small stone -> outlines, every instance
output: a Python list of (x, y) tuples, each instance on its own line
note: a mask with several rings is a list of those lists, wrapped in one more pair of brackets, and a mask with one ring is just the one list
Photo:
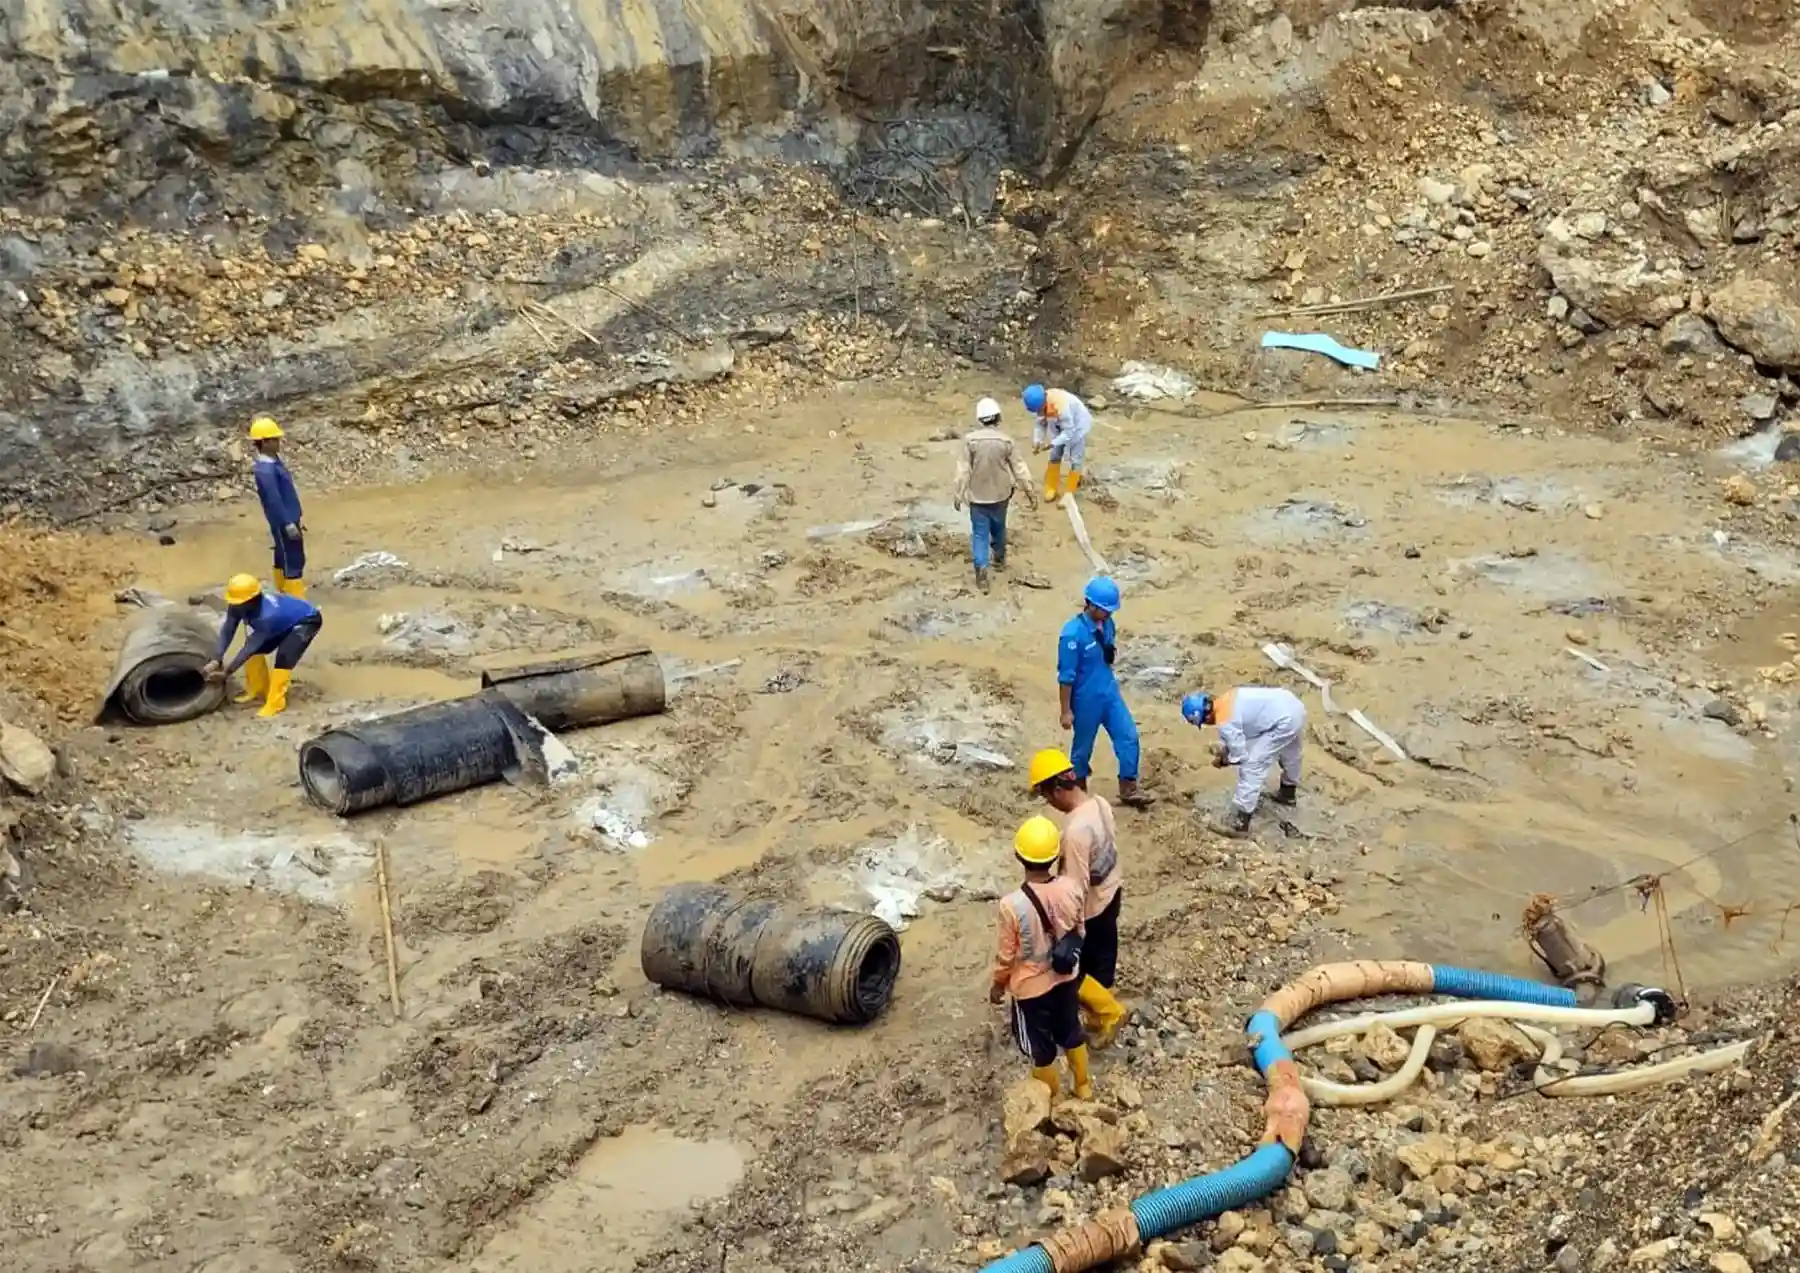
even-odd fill
[(1603, 1240), (1597, 1245), (1588, 1265), (1589, 1273), (1605, 1273), (1616, 1266), (1619, 1260), (1619, 1251), (1616, 1243), (1611, 1237)]
[(1051, 1138), (1039, 1132), (1029, 1131), (1008, 1138), (1001, 1169), (1001, 1179), (1008, 1184), (1023, 1187), (1039, 1184), (1049, 1177), (1056, 1144)]
[(1738, 404), (1741, 410), (1754, 421), (1764, 422), (1773, 419), (1779, 410), (1780, 403), (1777, 395), (1766, 393), (1750, 393), (1740, 398)]
[(1192, 1273), (1205, 1267), (1211, 1257), (1200, 1244), (1191, 1242), (1179, 1244), (1163, 1244), (1160, 1253), (1162, 1267), (1172, 1273)]
[(1710, 1266), (1717, 1273), (1751, 1273), (1752, 1265), (1744, 1255), (1733, 1251), (1720, 1251), (1711, 1256)]
[(1240, 1211), (1231, 1210), (1221, 1214), (1216, 1222), (1212, 1236), (1211, 1243), (1215, 1251), (1224, 1251), (1232, 1247), (1238, 1238), (1247, 1229), (1247, 1219)]
[(1590, 638), (1586, 632), (1579, 628), (1571, 628), (1565, 631), (1565, 639), (1569, 644), (1577, 646), (1585, 646), (1589, 644)]
[(1441, 1134), (1427, 1134), (1415, 1141), (1400, 1147), (1394, 1154), (1399, 1162), (1414, 1179), (1426, 1180), (1443, 1164), (1456, 1161), (1455, 1142)]
[(1627, 1264), (1631, 1266), (1640, 1266), (1658, 1263), (1676, 1247), (1676, 1238), (1665, 1238), (1634, 1249), (1627, 1258)]
[(1556, 1253), (1554, 1260), (1554, 1266), (1558, 1273), (1582, 1273), (1582, 1262), (1579, 1249), (1571, 1244), (1564, 1244)]
[(1569, 301), (1559, 294), (1551, 296), (1546, 305), (1546, 314), (1552, 321), (1561, 322), (1567, 319), (1570, 310)]
[(1259, 1256), (1242, 1247), (1234, 1246), (1223, 1252), (1215, 1262), (1214, 1267), (1220, 1273), (1265, 1273), (1266, 1267), (1265, 1261)]
[(1004, 1131), (1008, 1138), (1030, 1131), (1047, 1132), (1051, 1128), (1052, 1094), (1046, 1085), (1034, 1078), (1025, 1077), (1008, 1087), (1003, 1096), (1002, 1109)]
[(1741, 723), (1742, 715), (1733, 703), (1723, 698), (1715, 698), (1703, 706), (1701, 710), (1704, 717), (1720, 721), (1728, 726), (1735, 727)]
[(1643, 99), (1647, 105), (1659, 108), (1668, 105), (1673, 99), (1673, 93), (1657, 79), (1652, 78), (1645, 85), (1643, 91)]
[(1457, 194), (1457, 187), (1453, 184), (1429, 177), (1419, 179), (1418, 186), (1419, 193), (1428, 203), (1439, 206), (1448, 205)]
[(1327, 1211), (1345, 1211), (1349, 1205), (1354, 1183), (1348, 1173), (1338, 1168), (1328, 1168), (1322, 1171), (1307, 1173), (1301, 1183), (1301, 1187), (1308, 1202), (1317, 1209)]
[(1584, 506), (1583, 510), (1584, 516), (1591, 520), (1599, 520), (1603, 518), (1604, 514), (1604, 508), (1601, 504), (1595, 503), (1591, 503)]
[(306, 260), (323, 261), (328, 259), (329, 253), (325, 246), (315, 243), (306, 243), (299, 246), (298, 251), (299, 257)]
[(1738, 1226), (1729, 1216), (1716, 1212), (1705, 1212), (1698, 1216), (1699, 1222), (1710, 1230), (1715, 1241), (1728, 1244), (1735, 1241), (1739, 1232)]
[(1763, 1226), (1751, 1231), (1745, 1239), (1745, 1249), (1751, 1264), (1758, 1268), (1773, 1263), (1782, 1253), (1782, 1247), (1769, 1226)]
[(1737, 506), (1749, 506), (1754, 504), (1756, 499), (1756, 488), (1748, 478), (1741, 474), (1734, 474), (1724, 479), (1722, 486), (1723, 496), (1727, 503)]
[(1362, 1036), (1360, 1047), (1363, 1054), (1382, 1070), (1391, 1073), (1401, 1069), (1410, 1053), (1410, 1045), (1384, 1023), (1378, 1022)]
[(1521, 1061), (1536, 1060), (1541, 1054), (1540, 1049), (1516, 1027), (1505, 1021), (1483, 1018), (1475, 1018), (1461, 1024), (1456, 1033), (1479, 1069), (1489, 1072), (1505, 1071)]
[(1080, 1153), (1076, 1166), (1078, 1177), (1091, 1184), (1125, 1171), (1127, 1140), (1125, 1132), (1120, 1128), (1095, 1119), (1084, 1122), (1080, 1140)]
[(1489, 256), (1492, 250), (1491, 244), (1481, 240), (1476, 240), (1467, 244), (1465, 251), (1469, 257), (1479, 259)]

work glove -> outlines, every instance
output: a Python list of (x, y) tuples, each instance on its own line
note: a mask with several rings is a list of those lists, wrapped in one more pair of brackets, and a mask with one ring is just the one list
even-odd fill
[(1212, 764), (1214, 768), (1224, 768), (1229, 767), (1229, 751), (1225, 745), (1219, 744), (1213, 750)]
[(301, 536), (301, 527), (296, 523), (291, 523), (284, 526), (283, 531), (285, 537), (291, 540), (298, 540)]

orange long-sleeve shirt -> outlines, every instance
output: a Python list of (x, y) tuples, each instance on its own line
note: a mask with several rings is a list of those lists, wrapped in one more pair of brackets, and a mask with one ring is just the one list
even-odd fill
[[(1079, 969), (1065, 974), (1056, 972), (1049, 963), (1054, 937), (1047, 932), (1030, 900), (1021, 888), (1003, 897), (998, 904), (998, 941), (992, 972), (992, 984), (1019, 999), (1035, 998), (1080, 975)], [(1043, 882), (1032, 882), (1032, 889), (1060, 933), (1085, 930), (1082, 912), (1083, 895), (1075, 880), (1065, 875)]]
[(1063, 877), (1079, 882), (1083, 891), (1083, 919), (1092, 919), (1102, 914), (1112, 902), (1122, 886), (1122, 870), (1117, 850), (1114, 812), (1109, 802), (1099, 796), (1092, 796), (1067, 817), (1061, 836)]

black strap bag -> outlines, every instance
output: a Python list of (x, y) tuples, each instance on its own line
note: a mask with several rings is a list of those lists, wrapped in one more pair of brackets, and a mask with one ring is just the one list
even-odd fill
[(1083, 938), (1081, 934), (1073, 930), (1059, 937), (1046, 909), (1030, 886), (1025, 884), (1023, 890), (1052, 939), (1050, 965), (1056, 973), (1066, 975), (1074, 972), (1078, 968), (1083, 948)]

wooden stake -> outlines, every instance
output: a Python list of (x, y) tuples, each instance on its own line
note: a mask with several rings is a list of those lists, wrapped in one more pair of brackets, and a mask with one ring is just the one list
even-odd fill
[(35, 1029), (46, 1006), (60, 978), (60, 973), (53, 977), (41, 996), (31, 1017), (25, 1028), (27, 1033)]
[(1429, 287), (1399, 291), (1345, 301), (1266, 312), (1253, 315), (1256, 319), (1285, 317), (1325, 315), (1380, 307), (1384, 305), (1445, 293), (1454, 290), (1454, 285), (1437, 285)]
[(387, 975), (392, 1009), (397, 1021), (403, 1015), (399, 987), (397, 949), (393, 925), (385, 843), (378, 841), (375, 847), (378, 893), (382, 917), (386, 956)]

